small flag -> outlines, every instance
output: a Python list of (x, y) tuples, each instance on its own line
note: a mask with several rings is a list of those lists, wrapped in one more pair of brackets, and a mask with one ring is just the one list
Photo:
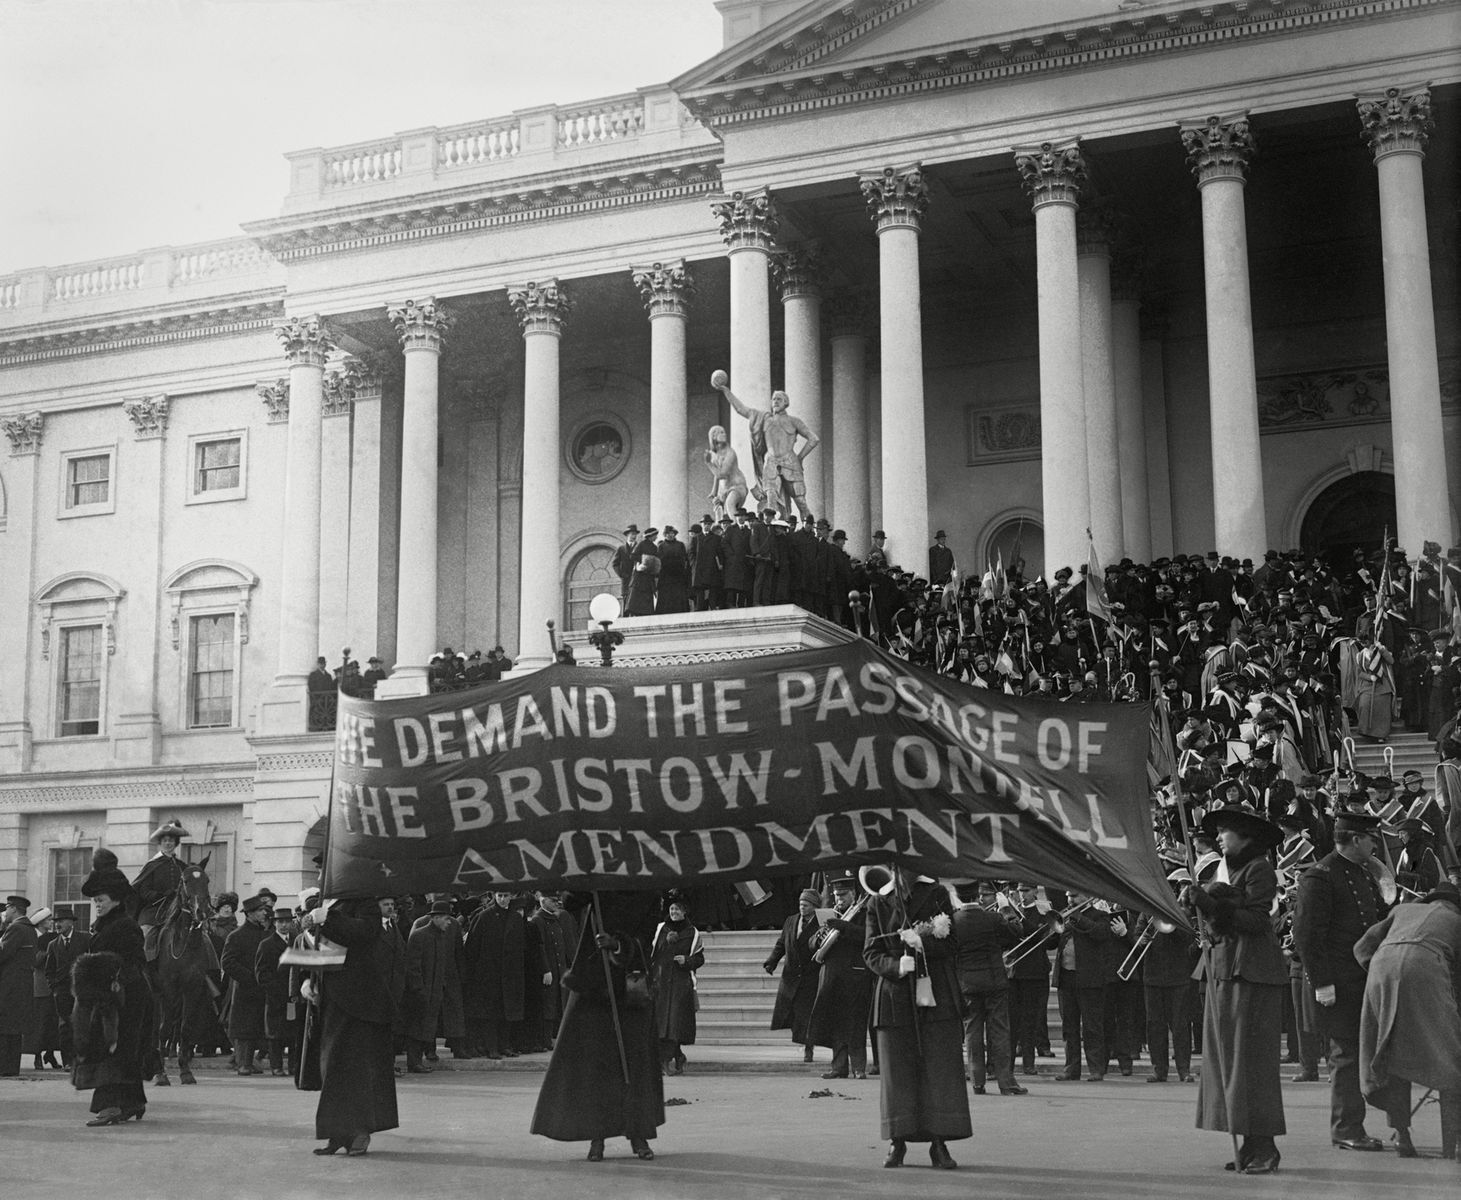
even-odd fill
[(1086, 584), (1086, 605), (1089, 616), (1108, 622), (1112, 619), (1104, 587), (1104, 575), (1098, 560), (1093, 540), (1088, 529), (1088, 539), (1090, 539), (1090, 553)]

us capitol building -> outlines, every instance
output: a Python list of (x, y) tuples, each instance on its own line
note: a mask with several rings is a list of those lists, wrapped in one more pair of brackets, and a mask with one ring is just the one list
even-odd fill
[(946, 528), (959, 563), (977, 569), (1021, 544), (1028, 575), (1086, 561), (1088, 526), (1103, 562), (1213, 549), (1258, 561), (1269, 547), (1343, 553), (1376, 545), (1387, 522), (1408, 552), (1461, 541), (1461, 438), (1457, 282), (1461, 171), (1461, 1), (1423, 0), (716, 0), (726, 31), (722, 53), (671, 81), (615, 96), (287, 154), (288, 191), (279, 214), (245, 224), (240, 238), (0, 275), (0, 886), (51, 904), (77, 901), (93, 847), (105, 843), (135, 875), (160, 818), (180, 816), (219, 889), (298, 894), (320, 846), (333, 751), (330, 733), (308, 733), (306, 676), (318, 656), (382, 657), (394, 692), (421, 692), (434, 650), (502, 645), (527, 669), (549, 661), (545, 622), (582, 630), (624, 523), (685, 526), (707, 510), (706, 430), (721, 423), (749, 466), (748, 431), (708, 382), (724, 366), (739, 397), (763, 408), (777, 386), (823, 442), (807, 463), (810, 510), (846, 530), (855, 557), (885, 528), (890, 559), (922, 573), (933, 529)]

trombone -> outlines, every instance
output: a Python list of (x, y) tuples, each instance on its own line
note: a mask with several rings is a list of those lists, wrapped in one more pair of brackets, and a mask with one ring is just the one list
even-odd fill
[(1123, 982), (1129, 981), (1134, 975), (1154, 941), (1157, 934), (1169, 934), (1175, 931), (1177, 927), (1174, 923), (1157, 917), (1144, 931), (1117, 971), (1118, 978)]
[(1006, 970), (1010, 970), (1025, 958), (1041, 948), (1052, 933), (1058, 931), (1066, 920), (1096, 903), (1094, 897), (1071, 906), (1055, 916), (1051, 921), (1028, 935), (1003, 955), (1003, 959)]

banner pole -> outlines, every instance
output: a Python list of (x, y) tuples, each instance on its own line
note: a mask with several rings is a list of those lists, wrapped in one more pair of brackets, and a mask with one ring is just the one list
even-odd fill
[[(627, 1089), (630, 1083), (630, 1079), (619, 1011), (615, 994), (608, 950), (604, 947), (598, 947), (604, 969), (612, 1021), (624, 1083)], [(596, 889), (592, 894), (596, 933), (601, 934), (606, 932), (603, 920), (599, 893)]]

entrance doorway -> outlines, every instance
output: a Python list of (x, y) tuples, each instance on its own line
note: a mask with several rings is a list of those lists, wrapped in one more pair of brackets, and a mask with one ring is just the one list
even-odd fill
[(1301, 525), (1300, 548), (1310, 555), (1321, 555), (1333, 566), (1344, 566), (1352, 561), (1353, 551), (1358, 547), (1367, 555), (1380, 550), (1386, 529), (1393, 535), (1396, 529), (1396, 509), (1394, 479), (1391, 475), (1377, 471), (1360, 471), (1333, 483), (1316, 497), (1305, 514)]

